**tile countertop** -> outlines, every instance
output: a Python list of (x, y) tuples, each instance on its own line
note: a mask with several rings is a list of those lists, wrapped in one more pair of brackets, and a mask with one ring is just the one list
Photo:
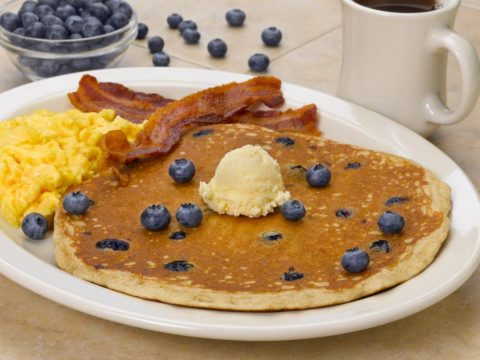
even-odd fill
[[(7, 359), (134, 359), (138, 358), (179, 359), (285, 359), (293, 357), (303, 359), (375, 358), (402, 359), (480, 359), (480, 273), (478, 269), (467, 283), (454, 293), (439, 303), (413, 316), (373, 329), (332, 337), (298, 341), (263, 343), (232, 342), (198, 339), (157, 333), (121, 325), (93, 317), (70, 309), (41, 297), (0, 276), (0, 359)], [(198, 2), (193, 0), (144, 0), (136, 2), (140, 20), (150, 26), (150, 35), (159, 34), (165, 38), (166, 50), (172, 57), (171, 66), (194, 67), (244, 72), (248, 70), (246, 60), (253, 52), (266, 52), (271, 58), (270, 73), (284, 80), (335, 95), (341, 60), (341, 16), (339, 0), (278, 0), (272, 1), (238, 0)], [(455, 160), (467, 173), (479, 190), (480, 186), (480, 102), (471, 115), (460, 124), (440, 129), (431, 137), (431, 141)], [(480, 0), (465, 0), (459, 12), (455, 28), (473, 43), (480, 54)], [(201, 46), (185, 46), (177, 32), (168, 30), (165, 21), (166, 15), (177, 12), (198, 22), (202, 35)], [(28, 82), (7, 60), (4, 53), (0, 51), (0, 92)], [(145, 42), (137, 42), (128, 51), (120, 66), (152, 66)], [(267, 50), (261, 45), (259, 34), (262, 29), (273, 24), (284, 32), (282, 47)], [(211, 59), (205, 50), (208, 40), (217, 36), (227, 40), (230, 55), (224, 60)], [(246, 26), (242, 29), (227, 28), (224, 21), (224, 12), (235, 7), (245, 10), (248, 16)], [(448, 95), (453, 105), (459, 96), (460, 79), (456, 65), (452, 61), (449, 65)]]

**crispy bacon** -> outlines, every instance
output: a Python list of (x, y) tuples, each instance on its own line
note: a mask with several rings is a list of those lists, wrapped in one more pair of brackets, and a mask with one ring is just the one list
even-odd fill
[(270, 110), (259, 111), (251, 112), (247, 111), (239, 113), (231, 117), (229, 121), (233, 123), (240, 123), (257, 125), (269, 128), (278, 131), (290, 131), (303, 133), (313, 135), (319, 135), (320, 133), (317, 127), (318, 117), (317, 112), (317, 108), (315, 104), (310, 104), (297, 109), (289, 109), (284, 111)]
[(164, 106), (173, 101), (165, 98), (157, 94), (148, 94), (140, 92), (135, 92), (120, 84), (105, 82), (98, 82), (95, 77), (89, 75), (85, 75), (81, 78), (77, 91), (68, 94), (68, 98), (73, 105), (80, 110), (86, 112), (97, 112), (106, 109), (113, 109), (120, 116), (135, 123), (140, 123), (146, 119), (159, 108)]
[(270, 107), (280, 106), (284, 101), (280, 88), (282, 82), (274, 77), (256, 77), (242, 83), (232, 83), (207, 89), (185, 97), (160, 108), (150, 116), (142, 132), (140, 132), (134, 144), (130, 144), (117, 132), (106, 134), (105, 143), (109, 155), (122, 162), (129, 163), (137, 159), (168, 153), (179, 140), (182, 134), (192, 128), (206, 124), (211, 124), (227, 122), (229, 118), (253, 105), (262, 103)]

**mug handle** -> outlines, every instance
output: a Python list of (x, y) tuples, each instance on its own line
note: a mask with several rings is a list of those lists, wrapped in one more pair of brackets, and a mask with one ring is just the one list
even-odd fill
[(441, 99), (438, 93), (428, 95), (425, 107), (427, 121), (437, 124), (444, 125), (453, 124), (458, 122), (465, 118), (473, 109), (480, 93), (480, 62), (475, 50), (471, 44), (464, 38), (452, 30), (446, 27), (436, 29), (432, 31), (430, 39), (430, 44), (432, 51), (438, 52), (447, 49), (456, 59), (460, 67), (462, 79), (461, 96), (460, 102), (456, 110), (449, 109)]

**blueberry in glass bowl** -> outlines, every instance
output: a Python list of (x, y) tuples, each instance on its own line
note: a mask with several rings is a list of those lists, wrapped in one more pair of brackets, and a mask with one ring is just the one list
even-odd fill
[(39, 1), (11, 0), (0, 6), (0, 45), (4, 48), (9, 59), (25, 76), (32, 80), (36, 80), (81, 71), (100, 69), (116, 66), (131, 43), (136, 39), (138, 27), (137, 16), (132, 7), (125, 0), (110, 0), (105, 3), (79, 0), (58, 1), (46, 6), (45, 1)]

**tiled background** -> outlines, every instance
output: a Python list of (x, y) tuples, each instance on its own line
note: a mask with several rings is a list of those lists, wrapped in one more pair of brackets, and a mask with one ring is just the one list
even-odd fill
[[(232, 359), (236, 358), (251, 359), (360, 359), (480, 359), (480, 274), (478, 270), (462, 288), (441, 302), (418, 314), (384, 326), (351, 334), (326, 338), (293, 342), (255, 343), (216, 341), (188, 338), (151, 332), (109, 322), (80, 313), (45, 299), (0, 276), (0, 359)], [(171, 66), (209, 68), (248, 73), (247, 58), (255, 52), (265, 52), (273, 60), (268, 71), (286, 81), (335, 94), (341, 63), (341, 17), (339, 0), (224, 0), (197, 1), (193, 0), (136, 0), (140, 20), (148, 23), (151, 35), (158, 34), (165, 38), (167, 51), (172, 57)], [(463, 167), (478, 189), (480, 185), (480, 107), (478, 103), (473, 113), (463, 123), (438, 130), (430, 139)], [(456, 30), (470, 40), (480, 53), (480, 0), (465, 0), (457, 17)], [(165, 17), (172, 12), (177, 12), (198, 22), (202, 37), (200, 45), (185, 45), (176, 31), (167, 29)], [(27, 82), (16, 70), (0, 51), (0, 92)], [(120, 66), (152, 66), (145, 42), (138, 41), (129, 50)], [(282, 46), (274, 49), (263, 47), (259, 35), (261, 29), (273, 25), (279, 27), (284, 35)], [(228, 42), (229, 50), (226, 60), (210, 59), (206, 50), (207, 41), (219, 36)], [(235, 6), (248, 12), (246, 26), (240, 29), (227, 28), (223, 14)], [(450, 61), (448, 91), (450, 104), (455, 104), (459, 96), (460, 80), (456, 64)]]

